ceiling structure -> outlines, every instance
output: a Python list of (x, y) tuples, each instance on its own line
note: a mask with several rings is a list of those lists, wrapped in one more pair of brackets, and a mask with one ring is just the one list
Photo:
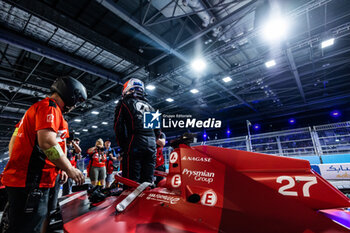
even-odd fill
[[(312, 111), (316, 112), (329, 107), (345, 105), (349, 101), (350, 75), (349, 61), (350, 57), (350, 10), (347, 0), (291, 0), (275, 1), (247, 0), (243, 1), (223, 0), (80, 0), (73, 1), (62, 0), (0, 0), (0, 154), (5, 152), (15, 125), (31, 105), (49, 94), (52, 82), (59, 76), (68, 75), (78, 79), (87, 87), (89, 99), (66, 116), (71, 130), (87, 145), (93, 145), (97, 137), (114, 138), (112, 129), (115, 103), (120, 97), (122, 84), (131, 77), (139, 78), (147, 84), (153, 84), (157, 89), (148, 92), (148, 97), (154, 107), (164, 114), (185, 113), (203, 119), (210, 117), (223, 120), (224, 126), (249, 119), (267, 119)], [(287, 37), (279, 43), (270, 43), (262, 38), (263, 23), (268, 19), (270, 9), (275, 7), (290, 23)], [(194, 72), (189, 63), (196, 57), (202, 57), (207, 63), (207, 69), (201, 73)], [(321, 48), (322, 41), (334, 37), (334, 45), (326, 48)], [(270, 68), (264, 64), (273, 58), (276, 65)], [(166, 134), (175, 135), (181, 131), (171, 130)], [(233, 80), (226, 83), (221, 79), (227, 76)], [(198, 89), (198, 94), (191, 93), (191, 89)], [(173, 102), (167, 102), (166, 98), (173, 98)]]

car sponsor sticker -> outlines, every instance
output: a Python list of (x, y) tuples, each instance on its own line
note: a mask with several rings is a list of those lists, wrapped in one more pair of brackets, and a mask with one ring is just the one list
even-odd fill
[(176, 152), (172, 152), (170, 155), (170, 163), (176, 163), (176, 162), (178, 158), (178, 153)]
[(205, 170), (203, 171), (190, 170), (186, 168), (185, 168), (182, 173), (184, 175), (188, 176), (190, 178), (194, 179), (195, 181), (208, 183), (209, 184), (213, 182), (214, 181), (215, 173), (213, 172), (209, 172)]
[(177, 188), (181, 185), (181, 177), (178, 173), (176, 176), (175, 174), (172, 178), (171, 183), (172, 187)]
[(209, 190), (205, 192), (204, 193), (202, 196), (201, 201), (202, 205), (211, 206), (215, 206), (215, 205), (217, 202), (217, 196), (215, 192), (211, 190)]
[(153, 200), (167, 203), (172, 204), (177, 204), (177, 203), (180, 199), (179, 197), (175, 197), (167, 195), (161, 194), (151, 193), (145, 198), (148, 200)]
[(195, 156), (185, 156), (181, 159), (184, 160), (188, 161), (203, 162), (211, 162), (212, 160), (212, 158), (205, 157)]

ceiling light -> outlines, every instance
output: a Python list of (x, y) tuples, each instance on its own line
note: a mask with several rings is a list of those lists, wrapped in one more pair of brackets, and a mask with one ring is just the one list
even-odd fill
[(81, 131), (88, 132), (88, 129), (84, 129)]
[(228, 76), (222, 79), (225, 83), (232, 81), (232, 78)]
[(150, 90), (154, 90), (155, 88), (155, 86), (153, 85), (148, 85), (147, 84), (146, 89)]
[(198, 59), (193, 60), (191, 63), (191, 68), (196, 72), (200, 72), (204, 70), (205, 70), (206, 66), (206, 62), (202, 59), (196, 58)]
[(80, 135), (80, 132), (74, 132), (74, 134), (79, 135)]
[(271, 60), (267, 62), (266, 61), (265, 66), (268, 68), (275, 66), (276, 64), (275, 60)]
[(169, 102), (173, 102), (175, 100), (171, 98), (167, 98), (166, 101)]
[(326, 40), (321, 43), (321, 48), (324, 48), (330, 46), (334, 44), (334, 38), (333, 38)]
[(194, 94), (198, 93), (199, 91), (196, 89), (192, 89), (190, 92)]
[(76, 119), (73, 121), (77, 122), (81, 122), (81, 119)]
[(116, 104), (120, 101), (118, 100), (114, 101), (114, 103)]
[(102, 122), (103, 125), (108, 125), (108, 122)]
[(94, 125), (93, 124), (92, 128), (98, 128), (98, 126)]
[(100, 113), (97, 111), (92, 111), (91, 113), (95, 115), (98, 115)]
[(265, 39), (266, 40), (270, 42), (275, 42), (280, 40), (286, 38), (288, 26), (287, 20), (277, 16), (278, 17), (271, 17), (271, 19), (267, 22), (263, 28), (263, 36)]

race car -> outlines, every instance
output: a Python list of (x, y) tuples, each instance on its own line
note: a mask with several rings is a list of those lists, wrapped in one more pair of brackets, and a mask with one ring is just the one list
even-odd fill
[(176, 149), (169, 155), (169, 174), (157, 174), (167, 177), (153, 189), (150, 183), (144, 183), (140, 184), (117, 175), (115, 183), (123, 183), (130, 188), (117, 192), (109, 191), (109, 195), (92, 200), (87, 191), (82, 191), (66, 197), (61, 203), (63, 226), (64, 231), (69, 233), (124, 232), (218, 232), (241, 233), (306, 233), (327, 232), (331, 233), (350, 232), (350, 214), (347, 208), (350, 207), (350, 200), (319, 175), (311, 169), (309, 162), (304, 160), (236, 150), (209, 146), (199, 146), (191, 147), (180, 142)]

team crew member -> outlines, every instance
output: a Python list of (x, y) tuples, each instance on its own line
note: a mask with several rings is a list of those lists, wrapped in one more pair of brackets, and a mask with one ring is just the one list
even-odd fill
[[(67, 139), (67, 157), (74, 168), (77, 168), (77, 159), (80, 159), (81, 148), (80, 147), (75, 139), (71, 140), (72, 139)], [(70, 194), (73, 181), (71, 178), (68, 178), (67, 183), (66, 181), (63, 185), (62, 195), (66, 195)]]
[(86, 100), (87, 96), (85, 87), (78, 81), (70, 77), (63, 77), (56, 80), (51, 87), (52, 95), (36, 103), (29, 108), (18, 125), (10, 141), (9, 150), (10, 159), (3, 173), (2, 183), (6, 186), (9, 204), (9, 232), (18, 233), (23, 233), (40, 232), (43, 222), (47, 216), (48, 212), (49, 198), (49, 192), (50, 188), (54, 187), (59, 168), (61, 169), (78, 184), (84, 183), (84, 176), (80, 171), (72, 166), (66, 156), (66, 149), (65, 140), (69, 135), (67, 122), (63, 118), (62, 113), (66, 113), (73, 109), (77, 103)]
[(113, 165), (114, 161), (117, 161), (117, 156), (114, 149), (111, 148), (111, 142), (108, 138), (104, 143), (105, 147), (105, 152), (107, 156), (106, 167), (106, 174), (107, 172), (106, 181), (106, 187), (109, 188), (112, 182), (113, 176), (112, 174), (114, 170), (114, 166)]
[(159, 133), (159, 129), (156, 132), (152, 129), (145, 129), (143, 123), (144, 112), (153, 112), (154, 110), (145, 97), (143, 82), (137, 79), (132, 78), (124, 84), (124, 87), (122, 91), (122, 99), (118, 103), (115, 111), (114, 128), (118, 144), (121, 148), (123, 152), (122, 163), (122, 175), (125, 177), (141, 183), (146, 181), (152, 183), (156, 156), (156, 137), (155, 133)]
[[(158, 137), (156, 142), (157, 146), (156, 163), (155, 170), (166, 172), (165, 166), (163, 152), (163, 147), (165, 146), (166, 138), (165, 134), (162, 131)], [(155, 185), (157, 185), (163, 178), (162, 176), (156, 176)]]
[(107, 159), (105, 151), (104, 146), (103, 140), (101, 138), (96, 141), (95, 146), (96, 147), (93, 147), (88, 149), (88, 153), (90, 156), (90, 162), (88, 166), (89, 170), (90, 171), (88, 171), (91, 182), (91, 184), (95, 186), (99, 184), (102, 186), (106, 185), (105, 184), (106, 172), (106, 163)]

